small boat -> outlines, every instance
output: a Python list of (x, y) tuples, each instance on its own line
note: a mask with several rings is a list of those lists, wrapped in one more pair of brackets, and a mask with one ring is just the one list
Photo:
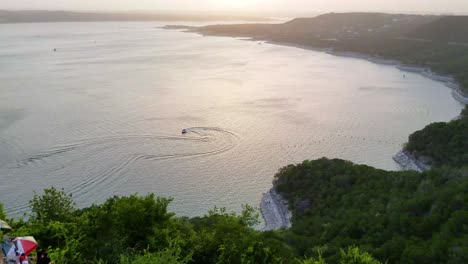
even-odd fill
[(187, 132), (186, 128), (185, 130), (184, 128), (181, 133), (184, 134), (188, 133)]

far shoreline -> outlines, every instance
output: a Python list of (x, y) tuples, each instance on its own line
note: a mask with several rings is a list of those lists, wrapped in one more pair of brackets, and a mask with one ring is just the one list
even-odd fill
[(439, 74), (433, 71), (428, 67), (417, 65), (407, 65), (398, 60), (381, 58), (363, 53), (343, 51), (337, 51), (330, 47), (326, 48), (322, 48), (282, 41), (277, 41), (270, 39), (266, 39), (244, 36), (235, 36), (228, 34), (216, 34), (218, 33), (208, 34), (205, 32), (200, 32), (198, 27), (179, 25), (167, 25), (159, 28), (170, 30), (178, 30), (185, 33), (193, 33), (201, 35), (201, 36), (224, 37), (232, 38), (238, 40), (257, 42), (261, 42), (269, 44), (290, 47), (320, 52), (339, 57), (343, 57), (359, 59), (380, 65), (394, 66), (394, 67), (403, 72), (419, 74), (424, 77), (443, 84), (448, 88), (452, 90), (452, 98), (464, 105), (468, 105), (468, 94), (466, 97), (461, 90), (461, 84), (453, 77), (449, 75)]
[(336, 51), (332, 48), (315, 48), (311, 46), (297, 44), (286, 42), (280, 42), (268, 40), (244, 39), (239, 40), (259, 41), (263, 41), (268, 44), (284, 46), (320, 52), (339, 57), (354, 58), (363, 60), (380, 65), (393, 66), (402, 72), (415, 73), (432, 80), (444, 84), (448, 88), (452, 90), (452, 98), (464, 105), (468, 105), (468, 97), (463, 95), (460, 88), (462, 86), (451, 76), (438, 74), (432, 71), (430, 68), (417, 65), (406, 65), (397, 60), (386, 59), (373, 56), (362, 53), (341, 51)]

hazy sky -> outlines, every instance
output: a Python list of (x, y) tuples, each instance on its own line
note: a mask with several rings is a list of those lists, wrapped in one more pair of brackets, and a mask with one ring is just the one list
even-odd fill
[(444, 13), (449, 12), (464, 13), (468, 13), (468, 0), (0, 0), (0, 9), (40, 9), (69, 10), (88, 10), (92, 11), (97, 10), (103, 11), (124, 10), (140, 10), (155, 11), (159, 10), (180, 11), (245, 11), (262, 13), (275, 11), (302, 12), (347, 11), (380, 11), (403, 12), (415, 11), (416, 12), (427, 12)]

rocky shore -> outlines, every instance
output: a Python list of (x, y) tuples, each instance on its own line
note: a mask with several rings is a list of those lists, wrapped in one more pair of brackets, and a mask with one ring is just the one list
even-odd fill
[(393, 160), (398, 163), (403, 170), (412, 170), (420, 172), (428, 170), (431, 168), (429, 165), (423, 163), (406, 151), (402, 150), (399, 152), (394, 156), (393, 155)]
[(453, 97), (458, 101), (465, 104), (468, 104), (468, 97), (465, 97), (462, 93), (460, 89), (453, 89), (452, 94)]
[(441, 75), (434, 72), (431, 69), (424, 67), (408, 65), (405, 65), (400, 62), (396, 60), (391, 60), (379, 58), (364, 54), (352, 52), (345, 52), (327, 51), (327, 53), (337, 56), (348, 57), (362, 59), (378, 64), (395, 66), (398, 69), (402, 71), (410, 72), (419, 74), (425, 77), (438, 82), (442, 82), (444, 85), (453, 90), (452, 95), (454, 99), (464, 104), (468, 104), (468, 97), (463, 94), (460, 86), (454, 78), (450, 76)]
[(291, 222), (290, 220), (292, 215), (288, 208), (288, 203), (280, 194), (275, 191), (273, 186), (268, 192), (263, 194), (260, 206), (262, 215), (265, 222), (265, 226), (263, 229), (264, 231), (273, 230), (277, 230), (283, 228), (287, 228), (291, 227)]

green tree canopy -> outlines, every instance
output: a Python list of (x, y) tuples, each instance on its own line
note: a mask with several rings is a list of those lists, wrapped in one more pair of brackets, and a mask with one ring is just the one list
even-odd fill
[(0, 201), (0, 219), (5, 220), (6, 220), (7, 215), (6, 214), (4, 211), (4, 208), (2, 203)]
[(31, 206), (32, 216), (31, 214), (32, 219), (41, 223), (47, 223), (51, 221), (67, 221), (72, 219), (73, 214), (76, 210), (74, 201), (72, 199), (72, 194), (67, 194), (63, 189), (59, 190), (54, 187), (44, 189), (44, 192), (41, 196), (34, 192), (33, 198), (29, 202), (30, 208)]

